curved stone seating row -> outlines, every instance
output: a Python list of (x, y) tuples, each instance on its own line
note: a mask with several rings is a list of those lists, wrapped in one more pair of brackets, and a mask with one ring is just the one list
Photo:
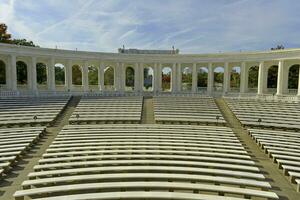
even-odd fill
[(0, 99), (0, 126), (8, 126), (17, 125), (19, 126), (28, 124), (35, 125), (37, 124), (46, 125), (50, 124), (65, 107), (70, 97), (52, 97), (50, 98), (12, 98)]
[(262, 126), (275, 128), (296, 129), (300, 129), (300, 103), (273, 101), (258, 100), (242, 99), (237, 100), (237, 99), (226, 98), (226, 102), (230, 108), (239, 120), (244, 126), (253, 127), (262, 127)]
[(107, 124), (103, 125), (66, 125), (47, 150), (34, 168), (34, 172), (28, 174), (29, 179), (22, 183), (23, 190), (17, 191), (14, 195), (15, 199), (46, 199), (50, 200), (61, 199), (75, 200), (84, 199), (206, 199), (218, 199), (222, 200), (229, 199), (235, 200), (251, 198), (270, 199), (279, 199), (275, 193), (268, 191), (271, 187), (261, 172), (237, 138), (230, 129), (225, 127), (177, 125), (140, 125)]
[(190, 124), (215, 124), (217, 123), (224, 124), (226, 123), (222, 115), (214, 101), (214, 99), (210, 97), (193, 97), (195, 96), (187, 97), (175, 97), (159, 96), (155, 96), (154, 99), (154, 115), (156, 123), (174, 123), (179, 124), (177, 123)]
[(94, 123), (139, 123), (141, 119), (142, 106), (143, 102), (143, 97), (83, 97), (73, 113), (69, 121), (71, 124)]
[(290, 176), (291, 182), (298, 185), (297, 191), (300, 191), (300, 150), (300, 134), (297, 132), (278, 131), (272, 130), (249, 129), (249, 132), (255, 141), (264, 149), (266, 153), (268, 153), (270, 157), (272, 157), (275, 163), (278, 163), (279, 168), (283, 170), (284, 174)]
[(22, 129), (16, 128), (10, 128), (0, 129), (0, 176), (1, 176), (11, 168), (13, 164), (17, 162), (18, 158), (24, 154), (26, 150), (28, 150), (41, 136), (45, 131), (45, 127), (23, 127)]

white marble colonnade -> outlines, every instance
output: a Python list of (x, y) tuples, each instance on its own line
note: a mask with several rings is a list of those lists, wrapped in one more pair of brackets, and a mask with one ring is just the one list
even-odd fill
[[(98, 65), (93, 65), (98, 68), (98, 87), (97, 91), (105, 91), (104, 80), (104, 74), (107, 62), (114, 63), (115, 80), (114, 85), (115, 91), (122, 93), (126, 91), (125, 87), (126, 75), (126, 68), (130, 65), (134, 70), (134, 92), (138, 93), (143, 92), (144, 68), (151, 64), (153, 71), (153, 76), (152, 88), (154, 93), (158, 93), (162, 92), (162, 69), (167, 63), (171, 69), (171, 92), (176, 93), (187, 92), (182, 90), (182, 75), (183, 65), (189, 64), (192, 74), (192, 84), (190, 93), (198, 93), (198, 72), (200, 67), (205, 67), (207, 70), (207, 93), (212, 95), (215, 91), (214, 86), (214, 71), (217, 66), (223, 67), (224, 71), (222, 89), (222, 93), (226, 94), (231, 92), (230, 83), (230, 77), (233, 64), (240, 67), (240, 85), (239, 92), (243, 94), (248, 92), (248, 78), (249, 64), (255, 62), (258, 67), (259, 65), (257, 95), (263, 95), (267, 93), (266, 89), (268, 68), (272, 65), (278, 66), (276, 96), (284, 95), (287, 93), (288, 69), (291, 65), (289, 60), (296, 60), (300, 65), (300, 49), (299, 52), (299, 58), (294, 56), (290, 58), (278, 58), (268, 59), (268, 58), (256, 60), (242, 59), (239, 61), (226, 59), (223, 63), (218, 60), (213, 61), (187, 61), (186, 59), (181, 62), (179, 58), (173, 62), (169, 60), (161, 60), (157, 57), (153, 56), (153, 63), (150, 58), (146, 61), (139, 59), (144, 55), (135, 55), (137, 58), (137, 62), (127, 61), (124, 57), (114, 59), (114, 60), (102, 58), (97, 61)], [(65, 83), (64, 87), (65, 91), (73, 91), (72, 78), (72, 66), (80, 61), (82, 74), (82, 92), (90, 92), (89, 84), (88, 67), (95, 62), (95, 58), (90, 59), (87, 55), (81, 57), (71, 58), (55, 55), (57, 56), (31, 55), (26, 54), (26, 48), (24, 48), (25, 55), (20, 54), (20, 51), (5, 53), (2, 56), (2, 51), (5, 45), (0, 44), (0, 60), (4, 60), (6, 65), (6, 88), (10, 91), (18, 91), (16, 62), (26, 57), (28, 83), (27, 84), (28, 91), (34, 93), (38, 92), (37, 76), (36, 65), (41, 59), (46, 60), (47, 70), (47, 90), (53, 92), (57, 91), (57, 86), (55, 83), (55, 64), (64, 59), (65, 75)], [(298, 89), (298, 95), (300, 95), (300, 74), (299, 72)], [(117, 57), (122, 54), (115, 54), (111, 57)]]

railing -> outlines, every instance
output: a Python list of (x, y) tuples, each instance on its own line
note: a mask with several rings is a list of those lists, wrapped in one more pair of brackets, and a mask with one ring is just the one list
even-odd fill
[(0, 84), (0, 90), (6, 90), (7, 88), (6, 84)]
[(47, 85), (43, 84), (38, 84), (37, 87), (39, 91), (47, 91), (48, 89)]
[(298, 93), (298, 89), (288, 89), (288, 94), (297, 94)]
[(277, 90), (277, 88), (267, 88), (267, 89), (266, 93), (269, 94), (276, 94)]
[(258, 92), (258, 88), (248, 88), (248, 93), (257, 93)]

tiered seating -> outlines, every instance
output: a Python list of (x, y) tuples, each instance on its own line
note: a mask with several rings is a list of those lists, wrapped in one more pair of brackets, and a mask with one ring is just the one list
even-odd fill
[(201, 124), (216, 123), (225, 124), (225, 121), (222, 116), (216, 104), (215, 103), (213, 98), (209, 97), (166, 97), (163, 96), (159, 97), (154, 97), (154, 107), (155, 121), (158, 123), (174, 123)]
[(142, 106), (143, 102), (143, 97), (83, 97), (73, 113), (69, 121), (71, 124), (78, 123), (139, 123), (141, 119)]
[(268, 191), (271, 187), (254, 162), (231, 130), (227, 127), (175, 125), (127, 125), (119, 124), (107, 125), (68, 125), (62, 130), (35, 167), (33, 172), (29, 173), (29, 179), (22, 183), (23, 190), (17, 191), (14, 195), (15, 199), (22, 199), (57, 200), (66, 199), (70, 200), (91, 199), (173, 199), (197, 200), (201, 199), (214, 200), (240, 200), (246, 198), (279, 199), (275, 193)]
[(27, 124), (37, 124), (46, 125), (52, 122), (62, 110), (66, 105), (70, 97), (58, 97), (56, 98), (52, 97), (50, 98), (8, 98), (0, 99), (0, 126), (22, 125)]
[(298, 184), (298, 191), (300, 191), (300, 138), (300, 134), (296, 132), (292, 132), (280, 131), (270, 130), (250, 129), (249, 131), (251, 135), (256, 141), (274, 160), (274, 162), (277, 162), (280, 168), (284, 170), (285, 175), (289, 175), (291, 177), (291, 181)]
[(17, 158), (21, 156), (26, 150), (30, 148), (30, 146), (36, 142), (40, 136), (44, 133), (45, 129), (45, 127), (23, 127), (21, 128), (10, 128), (0, 129), (0, 176), (2, 176), (6, 171), (10, 169), (13, 164), (17, 161)]
[(279, 128), (300, 129), (300, 103), (283, 102), (267, 101), (263, 100), (259, 100), (239, 99), (239, 100), (227, 98), (226, 101), (233, 112), (243, 125), (248, 126), (266, 126), (270, 127)]

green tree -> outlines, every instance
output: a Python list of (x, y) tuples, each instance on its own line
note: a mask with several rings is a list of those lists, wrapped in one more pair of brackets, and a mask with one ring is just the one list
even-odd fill
[(65, 82), (65, 72), (64, 68), (57, 66), (55, 66), (55, 81), (56, 85), (63, 85)]
[(8, 34), (7, 32), (7, 28), (8, 28), (6, 24), (2, 23), (0, 25), (0, 43), (10, 43), (11, 41), (11, 34)]
[(89, 73), (88, 71), (89, 85), (98, 85), (98, 71), (97, 67), (93, 66), (89, 66), (88, 69)]
[(43, 63), (37, 63), (36, 69), (37, 77), (37, 83), (40, 84), (46, 84), (47, 82), (47, 73), (46, 69), (47, 69), (45, 64)]

